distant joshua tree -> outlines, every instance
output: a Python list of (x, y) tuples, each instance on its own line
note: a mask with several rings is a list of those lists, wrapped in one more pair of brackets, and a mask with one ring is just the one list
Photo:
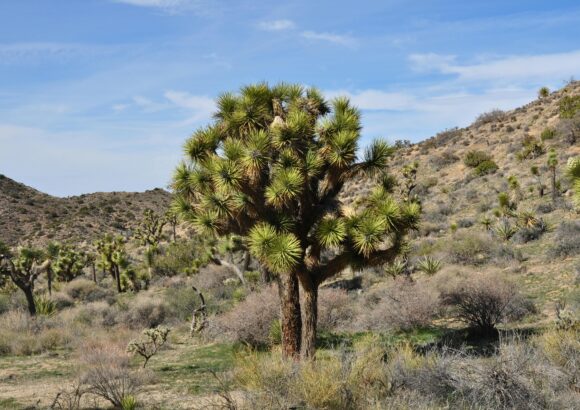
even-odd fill
[(37, 311), (34, 296), (35, 281), (46, 269), (50, 262), (40, 250), (31, 248), (20, 248), (15, 255), (4, 254), (0, 255), (0, 275), (9, 277), (17, 287), (21, 289), (26, 298), (29, 312), (31, 316), (36, 316)]
[(106, 234), (102, 239), (98, 240), (95, 244), (99, 257), (99, 267), (103, 269), (105, 272), (109, 273), (116, 283), (117, 290), (119, 293), (123, 292), (121, 280), (121, 275), (122, 269), (126, 268), (128, 261), (125, 249), (125, 239), (119, 236), (115, 237)]
[[(356, 160), (361, 127), (359, 111), (345, 98), (336, 98), (329, 104), (315, 88), (305, 89), (299, 85), (280, 84), (273, 87), (262, 83), (243, 87), (239, 94), (225, 93), (217, 100), (218, 109), (213, 125), (197, 130), (185, 145), (186, 161), (176, 168), (172, 187), (175, 193), (175, 207), (185, 221), (189, 221), (200, 234), (225, 236), (232, 233), (243, 238), (253, 256), (264, 266), (279, 277), (281, 302), (283, 351), (286, 356), (297, 357), (302, 343), (302, 358), (314, 357), (318, 314), (318, 290), (321, 283), (350, 267), (357, 269), (384, 264), (394, 260), (401, 252), (408, 230), (416, 228), (421, 208), (416, 202), (397, 201), (380, 183), (394, 149), (381, 140), (370, 144), (361, 161)], [(378, 187), (360, 203), (356, 210), (345, 207), (338, 198), (344, 185), (363, 174), (375, 178)], [(304, 293), (302, 323), (298, 281)]]
[(155, 255), (157, 254), (159, 244), (163, 238), (163, 228), (168, 222), (166, 218), (157, 214), (152, 209), (146, 209), (144, 212), (143, 218), (134, 235), (136, 239), (138, 239), (141, 244), (146, 247), (146, 259), (149, 275), (151, 277)]
[(539, 197), (543, 197), (544, 195), (544, 191), (545, 187), (542, 181), (541, 175), (538, 167), (533, 165), (530, 169), (531, 174), (535, 177), (538, 183), (538, 191)]
[(541, 87), (538, 92), (538, 98), (540, 99), (544, 99), (548, 97), (550, 93), (550, 91), (548, 87), (544, 86), (545, 87)]
[(548, 154), (547, 164), (549, 169), (551, 172), (551, 176), (552, 198), (552, 202), (556, 201), (557, 194), (556, 173), (557, 166), (558, 164), (557, 153), (555, 149), (551, 148)]

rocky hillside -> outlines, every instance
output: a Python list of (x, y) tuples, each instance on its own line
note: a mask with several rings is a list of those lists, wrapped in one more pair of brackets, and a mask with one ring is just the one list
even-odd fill
[(21, 243), (42, 244), (52, 240), (80, 243), (92, 241), (105, 232), (122, 233), (132, 229), (146, 208), (150, 208), (158, 212), (165, 212), (170, 201), (170, 193), (159, 188), (141, 193), (120, 192), (97, 193), (61, 198), (50, 196), (0, 174), (0, 240), (10, 245)]

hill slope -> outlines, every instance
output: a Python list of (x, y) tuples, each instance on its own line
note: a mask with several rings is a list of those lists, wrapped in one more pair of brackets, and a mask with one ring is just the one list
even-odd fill
[(19, 243), (44, 244), (50, 240), (67, 241), (77, 243), (90, 242), (106, 232), (122, 233), (132, 229), (146, 208), (150, 208), (158, 212), (165, 212), (170, 201), (170, 193), (159, 188), (141, 193), (122, 192), (97, 193), (61, 198), (50, 196), (0, 174), (0, 240), (10, 245), (15, 245)]

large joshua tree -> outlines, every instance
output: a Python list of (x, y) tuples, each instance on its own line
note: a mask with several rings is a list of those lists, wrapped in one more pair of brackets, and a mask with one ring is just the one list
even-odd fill
[[(240, 94), (227, 93), (218, 98), (215, 120), (211, 125), (197, 130), (185, 144), (186, 160), (177, 167), (172, 183), (175, 194), (174, 208), (201, 233), (216, 235), (234, 234), (243, 237), (253, 255), (265, 268), (279, 276), (284, 355), (297, 357), (301, 345), (303, 358), (312, 358), (315, 352), (319, 284), (350, 267), (357, 269), (386, 263), (394, 259), (403, 247), (407, 231), (416, 227), (420, 212), (420, 206), (412, 201), (398, 201), (389, 193), (393, 181), (385, 175), (388, 159), (395, 150), (383, 141), (374, 141), (366, 150), (362, 159), (356, 158), (361, 128), (359, 111), (345, 98), (337, 98), (328, 103), (315, 88), (305, 89), (298, 85), (280, 84), (273, 87), (262, 83), (241, 88)], [(364, 174), (377, 180), (377, 188), (352, 208), (341, 203), (340, 194), (348, 181), (355, 181)], [(302, 308), (305, 323), (301, 323), (298, 281), (304, 294)]]

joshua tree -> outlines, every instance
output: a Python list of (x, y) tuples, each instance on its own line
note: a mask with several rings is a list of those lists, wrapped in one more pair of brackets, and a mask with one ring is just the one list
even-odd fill
[(580, 157), (574, 157), (568, 159), (567, 166), (567, 174), (570, 179), (571, 180), (574, 192), (573, 196), (573, 200), (575, 205), (577, 209), (580, 209)]
[[(34, 289), (35, 281), (42, 272), (45, 271), (50, 262), (40, 250), (29, 248), (20, 248), (15, 256), (10, 256), (4, 254), (0, 255), (0, 275), (10, 277), (14, 284), (24, 292), (26, 298), (29, 312), (31, 316), (36, 316), (36, 306), (34, 298)], [(42, 260), (46, 261), (39, 265)]]
[(125, 240), (121, 237), (114, 237), (110, 235), (105, 235), (102, 239), (98, 240), (95, 245), (99, 256), (99, 265), (104, 271), (109, 273), (116, 282), (117, 290), (120, 293), (124, 291), (121, 285), (121, 270), (126, 264), (127, 258), (125, 250)]
[(163, 237), (163, 229), (167, 222), (165, 218), (158, 215), (151, 209), (146, 209), (144, 212), (144, 217), (136, 231), (135, 236), (146, 249), (146, 259), (150, 278), (155, 255), (157, 253), (159, 244)]
[[(398, 202), (380, 183), (393, 149), (383, 141), (374, 141), (367, 149), (362, 160), (357, 163), (357, 152), (360, 135), (360, 112), (345, 98), (336, 98), (329, 105), (317, 90), (296, 85), (282, 84), (272, 87), (262, 83), (241, 88), (241, 94), (224, 93), (217, 101), (218, 108), (213, 125), (197, 130), (185, 145), (186, 160), (175, 171), (172, 186), (175, 192), (175, 208), (198, 232), (208, 235), (236, 234), (243, 238), (251, 252), (267, 269), (280, 276), (283, 351), (286, 356), (296, 357), (302, 343), (302, 356), (310, 359), (315, 353), (318, 289), (321, 283), (350, 267), (357, 269), (383, 264), (395, 259), (405, 242), (406, 233), (417, 226), (421, 206), (414, 202)], [(342, 205), (339, 196), (346, 182), (363, 175), (375, 177), (377, 188), (357, 204), (357, 210)], [(303, 305), (304, 329), (301, 323), (298, 280), (304, 293)]]
[(178, 215), (173, 209), (169, 209), (165, 214), (165, 220), (170, 224), (172, 231), (172, 241), (175, 242), (177, 237), (176, 234), (176, 229), (179, 221), (178, 219)]
[(417, 184), (416, 180), (419, 163), (414, 161), (412, 164), (409, 164), (403, 167), (402, 171), (402, 175), (404, 179), (401, 194), (405, 202), (416, 201), (417, 199), (416, 195), (414, 196), (411, 195), (413, 190)]
[(532, 174), (536, 179), (538, 183), (538, 193), (540, 197), (544, 197), (544, 189), (545, 187), (542, 181), (541, 175), (538, 167), (536, 166), (531, 166), (530, 170)]
[(507, 178), (508, 181), (508, 185), (511, 192), (511, 201), (516, 204), (520, 201), (522, 195), (521, 193), (520, 184), (516, 176), (512, 175)]
[(554, 148), (551, 148), (548, 155), (547, 163), (548, 167), (551, 172), (552, 197), (552, 201), (555, 202), (557, 196), (556, 173), (556, 168), (558, 164), (557, 154)]
[(544, 99), (549, 96), (550, 92), (550, 91), (548, 87), (544, 86), (545, 87), (541, 87), (538, 92), (538, 98), (540, 99)]
[(57, 277), (60, 281), (69, 282), (78, 276), (82, 274), (83, 270), (89, 262), (86, 254), (70, 245), (61, 245), (58, 252), (57, 256), (52, 265), (52, 269)]

